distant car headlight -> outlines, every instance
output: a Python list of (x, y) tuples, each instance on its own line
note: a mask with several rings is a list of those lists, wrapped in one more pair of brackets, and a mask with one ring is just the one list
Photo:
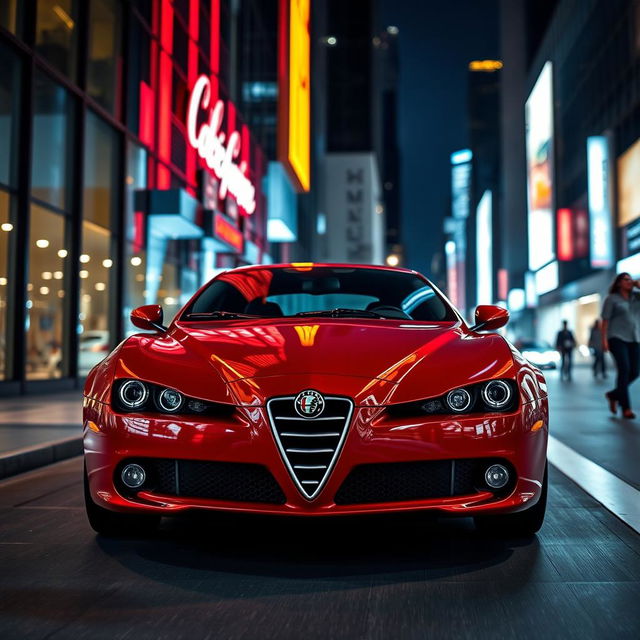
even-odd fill
[(456, 412), (465, 412), (471, 405), (472, 399), (470, 394), (466, 389), (458, 388), (449, 392), (446, 397), (446, 402), (450, 409)]
[(184, 396), (176, 390), (168, 388), (164, 388), (158, 395), (157, 399), (159, 407), (164, 411), (170, 413), (177, 412), (183, 404), (184, 400)]
[(149, 396), (149, 389), (144, 383), (138, 380), (128, 380), (118, 388), (118, 394), (119, 399), (125, 408), (132, 410), (142, 407), (146, 402)]
[(502, 380), (493, 380), (482, 387), (481, 393), (483, 401), (490, 407), (496, 409), (502, 408), (508, 405), (511, 399), (512, 395), (511, 387), (507, 383)]

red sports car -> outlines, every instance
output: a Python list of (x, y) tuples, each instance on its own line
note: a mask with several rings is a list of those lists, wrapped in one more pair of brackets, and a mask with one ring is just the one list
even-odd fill
[(295, 263), (241, 268), (222, 273), (199, 290), (166, 328), (160, 306), (150, 305), (132, 311), (134, 325), (155, 332), (131, 335), (89, 373), (84, 393), (85, 496), (89, 520), (96, 532), (122, 535), (156, 526), (160, 517), (190, 510), (215, 510), (308, 516), (414, 511), (474, 517), (477, 526), (508, 534), (533, 534), (543, 523), (547, 489), (548, 402), (544, 376), (501, 336), (491, 332), (508, 322), (506, 309), (481, 305), (475, 312), (475, 326), (469, 327), (440, 291), (418, 272), (384, 267)]

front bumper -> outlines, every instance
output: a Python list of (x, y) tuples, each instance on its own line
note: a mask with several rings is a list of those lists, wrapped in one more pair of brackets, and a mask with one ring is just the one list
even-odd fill
[[(508, 415), (490, 414), (479, 416), (424, 416), (409, 418), (392, 418), (380, 407), (356, 407), (341, 452), (326, 484), (314, 500), (303, 497), (289, 474), (278, 450), (264, 407), (238, 407), (234, 417), (220, 420), (151, 415), (115, 413), (109, 405), (85, 398), (84, 413), (84, 450), (91, 494), (96, 504), (112, 510), (124, 512), (154, 512), (168, 515), (192, 509), (202, 509), (311, 516), (422, 510), (430, 510), (457, 515), (467, 515), (515, 512), (532, 506), (539, 498), (545, 469), (548, 428), (547, 399), (536, 400), (521, 406), (518, 411)], [(336, 497), (351, 471), (357, 466), (391, 463), (414, 463), (418, 461), (466, 461), (483, 459), (507, 461), (517, 476), (508, 493), (496, 494), (480, 487), (462, 495), (441, 495), (434, 497), (337, 505)], [(143, 459), (236, 463), (266, 470), (281, 490), (282, 499), (279, 504), (233, 499), (212, 499), (143, 490), (137, 493), (124, 491), (115, 480), (122, 463), (131, 460)]]

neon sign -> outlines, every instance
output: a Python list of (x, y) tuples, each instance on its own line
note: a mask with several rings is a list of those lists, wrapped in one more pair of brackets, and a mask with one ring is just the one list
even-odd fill
[(214, 220), (214, 236), (222, 240), (234, 248), (237, 252), (242, 253), (243, 249), (243, 236), (241, 232), (229, 222), (219, 214), (216, 213)]
[[(219, 196), (222, 200), (228, 193), (235, 198), (239, 206), (248, 214), (252, 214), (256, 209), (255, 188), (246, 174), (248, 168), (246, 161), (233, 162), (240, 155), (241, 145), (241, 134), (237, 131), (231, 132), (228, 137), (221, 131), (224, 115), (224, 102), (219, 99), (211, 109), (211, 82), (207, 76), (201, 75), (194, 85), (190, 98), (187, 113), (187, 133), (189, 142), (220, 181)], [(197, 122), (200, 109), (209, 111), (208, 120), (198, 128)]]

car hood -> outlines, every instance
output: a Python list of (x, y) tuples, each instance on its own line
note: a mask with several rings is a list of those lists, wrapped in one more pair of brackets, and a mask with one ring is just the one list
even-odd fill
[(410, 401), (441, 394), (455, 387), (499, 376), (513, 377), (513, 359), (508, 345), (500, 336), (471, 334), (457, 323), (430, 324), (391, 320), (318, 319), (302, 321), (298, 319), (195, 323), (176, 325), (164, 336), (138, 335), (127, 340), (116, 357), (116, 377), (138, 377), (160, 384), (175, 387), (189, 395), (217, 401), (261, 406), (270, 397), (297, 393), (305, 388), (316, 388), (324, 393), (354, 397), (358, 405), (374, 405)]

